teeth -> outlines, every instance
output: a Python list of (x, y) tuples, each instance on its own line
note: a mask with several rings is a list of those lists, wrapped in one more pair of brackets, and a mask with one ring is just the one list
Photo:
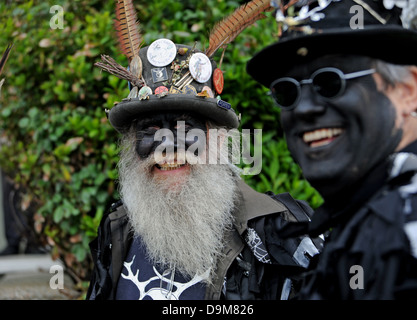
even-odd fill
[(324, 128), (326, 129), (321, 129), (309, 132), (304, 133), (303, 138), (304, 142), (308, 143), (312, 143), (312, 142), (321, 140), (325, 139), (329, 139), (338, 136), (343, 132), (343, 128)]
[(185, 164), (159, 164), (161, 165), (157, 165), (160, 170), (167, 171), (174, 170), (179, 168), (183, 166)]

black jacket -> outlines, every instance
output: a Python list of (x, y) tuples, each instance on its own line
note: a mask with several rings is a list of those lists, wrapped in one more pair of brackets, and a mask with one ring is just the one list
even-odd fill
[[(331, 227), (331, 231), (325, 241), (325, 245), (320, 257), (315, 257), (310, 266), (312, 270), (308, 275), (299, 295), (300, 299), (392, 299), (417, 298), (417, 155), (417, 141), (403, 150), (413, 153), (397, 153), (374, 169), (360, 184), (340, 196), (334, 203), (325, 205), (317, 210), (312, 220), (308, 225), (308, 232), (313, 235)], [(342, 205), (337, 205), (337, 200)]]
[[(309, 221), (312, 210), (305, 202), (295, 200), (288, 194), (275, 195), (258, 193), (241, 181), (238, 184), (241, 196), (241, 200), (234, 212), (234, 229), (226, 235), (226, 245), (224, 249), (224, 256), (218, 263), (213, 284), (207, 287), (205, 298), (210, 300), (225, 299), (286, 299), (293, 296), (297, 291), (300, 281), (300, 275), (308, 265), (310, 257), (315, 255), (321, 247), (322, 243), (319, 238), (313, 240), (304, 236), (292, 239), (283, 240), (278, 236), (276, 231), (287, 221)], [(117, 286), (124, 260), (132, 242), (132, 236), (128, 219), (123, 205), (119, 203), (111, 207), (111, 211), (103, 218), (98, 231), (98, 236), (90, 245), (95, 265), (86, 299), (114, 299)], [(258, 254), (257, 250), (267, 250), (267, 260), (264, 254)], [(255, 246), (252, 241), (254, 235), (258, 239)]]

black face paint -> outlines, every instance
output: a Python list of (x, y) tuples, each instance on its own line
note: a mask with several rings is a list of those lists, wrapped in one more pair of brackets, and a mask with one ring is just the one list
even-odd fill
[[(204, 131), (207, 135), (206, 122), (198, 117), (191, 114), (178, 113), (172, 112), (173, 113), (157, 114), (152, 114), (137, 121), (136, 126), (137, 137), (136, 148), (137, 154), (143, 159), (149, 157), (161, 143), (172, 144), (176, 152), (179, 146), (185, 146), (185, 151), (192, 145), (196, 143), (205, 143), (205, 141), (198, 141), (197, 137), (193, 135), (187, 135), (188, 132), (193, 129), (198, 129)], [(165, 137), (162, 141), (155, 140), (155, 133), (161, 129), (167, 129), (172, 132), (174, 140), (172, 141), (167, 141)]]
[[(358, 79), (348, 80), (345, 92), (341, 96), (331, 99), (325, 99), (316, 94), (310, 86), (302, 87), (301, 99), (298, 105), (292, 110), (282, 110), (281, 115), (281, 120), (289, 149), (293, 157), (301, 167), (306, 178), (321, 194), (324, 198), (328, 198), (359, 181), (366, 173), (392, 153), (401, 140), (402, 131), (395, 127), (396, 109), (386, 95), (378, 90), (372, 75)], [(369, 69), (371, 65), (368, 57), (331, 56), (315, 60), (308, 64), (296, 67), (287, 75), (298, 80), (309, 78), (312, 73), (319, 68), (326, 67), (335, 67), (346, 73)]]

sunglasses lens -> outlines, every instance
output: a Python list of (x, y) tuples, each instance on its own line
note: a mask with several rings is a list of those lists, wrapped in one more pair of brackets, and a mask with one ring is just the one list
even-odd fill
[(343, 80), (340, 75), (336, 72), (332, 71), (324, 71), (315, 75), (313, 79), (313, 85), (315, 90), (322, 96), (326, 98), (332, 98), (337, 96), (341, 92), (343, 85)]
[(298, 98), (299, 92), (298, 86), (294, 81), (282, 79), (271, 86), (271, 91), (278, 105), (284, 108), (288, 108), (293, 106), (296, 102)]

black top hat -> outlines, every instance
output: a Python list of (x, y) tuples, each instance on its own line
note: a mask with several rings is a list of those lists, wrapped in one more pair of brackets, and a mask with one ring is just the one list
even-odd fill
[(267, 87), (277, 78), (285, 74), (291, 67), (328, 54), (350, 54), (367, 56), (395, 64), (404, 65), (417, 65), (417, 0), (323, 0), (319, 1), (299, 0), (294, 7), (296, 13), (292, 16), (288, 15), (286, 4), (293, 1), (274, 1), (278, 8), (276, 12), (277, 21), (283, 32), (279, 41), (265, 48), (254, 56), (247, 64), (247, 72), (256, 80)]

